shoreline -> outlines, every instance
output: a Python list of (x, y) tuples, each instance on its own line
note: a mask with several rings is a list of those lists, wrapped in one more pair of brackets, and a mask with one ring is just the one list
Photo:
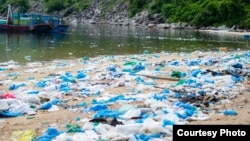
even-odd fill
[(250, 32), (242, 31), (237, 32), (235, 31), (221, 30), (198, 30), (198, 31), (211, 33), (214, 34), (230, 35), (237, 35), (242, 36), (246, 35), (250, 36)]

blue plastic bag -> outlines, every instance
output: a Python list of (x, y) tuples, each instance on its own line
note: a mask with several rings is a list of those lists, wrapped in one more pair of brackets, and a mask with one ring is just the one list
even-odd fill
[(7, 111), (3, 111), (1, 112), (0, 113), (0, 117), (14, 117), (21, 116), (24, 114), (20, 113), (12, 113)]
[(113, 110), (101, 110), (97, 112), (94, 116), (94, 118), (116, 118), (123, 113), (121, 113), (121, 112)]
[(165, 127), (169, 125), (173, 125), (176, 124), (172, 121), (165, 119), (163, 121), (163, 127)]
[(160, 138), (161, 136), (161, 134), (155, 133), (153, 134), (145, 134), (135, 135), (136, 140), (141, 141), (149, 141), (154, 138)]
[(87, 77), (86, 76), (86, 74), (82, 71), (78, 71), (76, 77), (77, 78), (79, 79)]
[(225, 115), (232, 115), (233, 116), (237, 115), (237, 112), (233, 110), (224, 110), (223, 113)]
[(108, 108), (107, 104), (97, 104), (89, 108), (89, 111), (97, 111), (104, 110)]
[(43, 104), (42, 104), (39, 109), (40, 110), (47, 110), (51, 108), (52, 107), (52, 103), (48, 102), (47, 102)]
[(61, 134), (61, 132), (60, 132), (55, 128), (49, 127), (45, 133), (41, 136), (40, 136), (33, 140), (34, 141), (50, 141), (54, 138)]

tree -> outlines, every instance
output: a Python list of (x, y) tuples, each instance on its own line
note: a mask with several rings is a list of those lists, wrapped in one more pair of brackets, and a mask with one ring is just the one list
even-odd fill
[(48, 13), (56, 11), (59, 11), (65, 8), (63, 2), (60, 0), (49, 0), (46, 4), (47, 11)]

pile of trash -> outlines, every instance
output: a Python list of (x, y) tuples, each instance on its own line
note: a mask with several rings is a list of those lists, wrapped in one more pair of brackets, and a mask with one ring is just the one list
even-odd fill
[[(66, 140), (71, 141), (83, 140), (94, 141), (155, 141), (172, 140), (172, 128), (174, 124), (187, 124), (191, 121), (196, 120), (207, 120), (211, 117), (203, 111), (209, 107), (224, 100), (231, 99), (247, 91), (247, 88), (244, 87), (244, 83), (250, 74), (249, 64), (250, 60), (250, 51), (245, 52), (228, 52), (218, 53), (217, 56), (208, 56), (201, 52), (195, 52), (196, 56), (188, 57), (189, 54), (185, 54), (182, 60), (166, 58), (169, 53), (136, 55), (128, 56), (106, 56), (99, 58), (90, 58), (86, 57), (79, 59), (77, 63), (69, 65), (65, 62), (54, 61), (43, 70), (50, 69), (59, 70), (52, 73), (41, 79), (37, 80), (30, 77), (26, 82), (20, 82), (16, 79), (0, 80), (1, 87), (6, 87), (9, 89), (0, 92), (0, 118), (16, 117), (26, 115), (35, 116), (38, 110), (51, 111), (57, 112), (61, 110), (74, 110), (79, 111), (83, 114), (90, 113), (93, 117), (77, 118), (78, 124), (67, 124), (66, 129), (61, 131), (55, 127), (50, 127), (41, 135), (36, 135), (31, 131), (25, 134), (26, 138), (31, 138), (35, 141), (47, 141), (51, 140), (62, 141)], [(0, 63), (0, 75), (4, 78), (8, 78), (19, 77), (20, 74), (7, 73), (5, 72), (11, 68), (19, 66), (10, 62)], [(81, 97), (92, 97), (92, 101), (80, 101), (76, 104), (70, 105), (64, 96)], [(39, 70), (35, 69), (37, 64), (32, 62), (23, 73), (35, 74)], [(225, 109), (220, 112), (226, 115), (237, 115), (236, 111), (229, 109)], [(71, 71), (64, 71), (64, 68), (74, 67), (74, 65), (82, 67), (82, 69)], [(115, 90), (121, 88), (125, 91), (117, 94)], [(19, 138), (21, 140), (20, 136), (15, 139)]]

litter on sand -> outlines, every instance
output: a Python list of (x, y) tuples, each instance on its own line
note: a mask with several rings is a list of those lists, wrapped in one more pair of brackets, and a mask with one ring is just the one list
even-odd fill
[[(202, 52), (182, 53), (178, 54), (172, 53), (167, 53), (151, 54), (147, 52), (142, 55), (120, 56), (102, 56), (94, 58), (85, 57), (75, 60), (57, 60), (49, 62), (31, 62), (24, 66), (14, 65), (10, 62), (9, 67), (6, 61), (0, 72), (1, 77), (0, 108), (0, 118), (5, 120), (1, 120), (0, 125), (4, 123), (10, 117), (14, 118), (28, 115), (27, 120), (34, 120), (38, 114), (43, 114), (38, 111), (51, 112), (60, 112), (64, 110), (73, 110), (76, 114), (75, 119), (68, 119), (76, 122), (70, 123), (65, 122), (64, 125), (60, 125), (44, 127), (42, 134), (36, 134), (32, 129), (28, 129), (24, 132), (13, 132), (12, 138), (20, 141), (24, 139), (35, 141), (45, 140), (64, 141), (66, 140), (71, 141), (85, 140), (92, 141), (109, 141), (122, 140), (131, 141), (172, 140), (172, 126), (176, 124), (187, 124), (191, 121), (196, 120), (208, 120), (211, 116), (206, 112), (206, 109), (227, 99), (231, 99), (248, 91), (245, 83), (250, 75), (250, 51), (242, 52)], [(225, 116), (239, 114), (233, 109), (220, 109)], [(11, 73), (19, 74), (13, 77)], [(13, 67), (10, 72), (10, 66)], [(58, 128), (61, 126), (65, 128)]]

